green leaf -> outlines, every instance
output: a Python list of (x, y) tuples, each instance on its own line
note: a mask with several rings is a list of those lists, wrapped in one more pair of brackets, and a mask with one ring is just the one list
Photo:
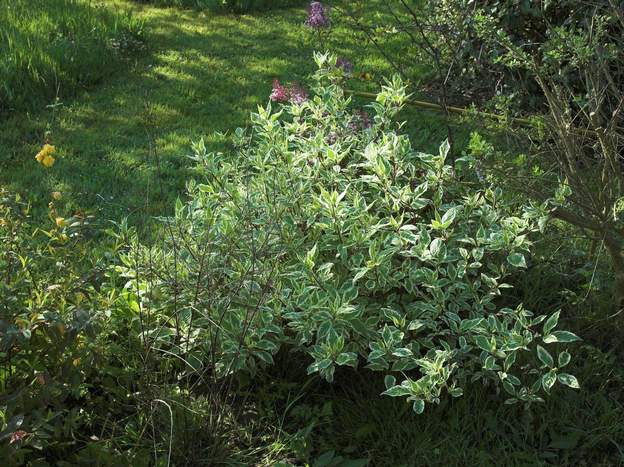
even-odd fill
[(513, 396), (516, 396), (516, 392), (514, 387), (513, 386), (509, 381), (505, 380), (503, 380), (502, 385), (503, 383), (503, 388), (504, 388), (506, 392)]
[(419, 399), (419, 400), (414, 401), (413, 406), (413, 411), (417, 414), (422, 414), (424, 410), (425, 406), (425, 402), (424, 401)]
[(545, 337), (542, 340), (546, 343), (553, 343), (557, 342), (562, 343), (567, 343), (571, 342), (580, 341), (581, 339), (573, 333), (568, 331), (556, 331)]
[(392, 356), (393, 355), (397, 357), (402, 358), (408, 357), (413, 355), (413, 352), (408, 348), (398, 348), (392, 352)]
[(537, 345), (537, 352), (539, 360), (545, 365), (549, 367), (550, 368), (554, 367), (554, 361), (552, 357), (548, 351), (546, 349), (539, 345)]
[(571, 388), (579, 389), (581, 387), (580, 386), (576, 377), (572, 375), (566, 373), (562, 373), (557, 376), (558, 381), (562, 384), (567, 386)]
[(523, 268), (527, 268), (526, 263), (524, 255), (521, 253), (512, 253), (514, 254), (510, 254), (507, 258), (508, 263), (515, 267)]
[(463, 395), (463, 389), (459, 387), (454, 387), (456, 388), (452, 388), (449, 390), (449, 394), (453, 397), (459, 397)]
[(392, 387), (396, 385), (396, 380), (395, 376), (391, 375), (386, 375), (384, 379), (385, 386), (387, 389)]
[(479, 348), (488, 352), (492, 351), (491, 350), (490, 342), (486, 337), (482, 335), (475, 336), (475, 341)]
[(543, 375), (542, 380), (541, 378), (543, 388), (547, 392), (549, 392), (552, 387), (555, 383), (557, 379), (556, 371), (552, 370), (547, 373)]
[(369, 268), (365, 267), (361, 268), (360, 268), (352, 280), (353, 285), (354, 284), (366, 274), (369, 270)]
[(455, 208), (451, 208), (443, 215), (441, 221), (443, 229), (444, 228), (446, 228), (450, 226), (453, 222), (455, 218), (457, 213), (457, 209)]
[(488, 370), (492, 370), (495, 368), (496, 364), (496, 362), (493, 356), (491, 356), (491, 355), (487, 357), (484, 363), (484, 368)]
[(401, 385), (397, 385), (387, 389), (387, 390), (382, 393), (382, 395), (386, 395), (392, 397), (399, 397), (403, 396), (410, 395), (410, 390), (406, 387)]
[(463, 320), (461, 323), (460, 327), (460, 331), (463, 332), (467, 332), (473, 329), (478, 326), (483, 322), (483, 318), (477, 318), (475, 319)]
[(254, 352), (254, 355), (259, 358), (266, 363), (271, 365), (274, 363), (273, 358), (271, 354), (265, 351), (256, 351), (258, 352)]
[(441, 158), (442, 158), (442, 162), (444, 162), (448, 155), (451, 147), (448, 139), (447, 139), (440, 145), (439, 149), (439, 153)]
[(510, 352), (505, 359), (504, 363), (504, 367), (505, 371), (508, 371), (515, 362), (516, 360), (517, 353), (515, 352)]
[(435, 238), (431, 243), (429, 247), (430, 252), (432, 256), (436, 256), (439, 253), (443, 243), (443, 240), (440, 238)]
[(344, 352), (339, 355), (336, 359), (337, 364), (342, 366), (346, 365), (355, 367), (357, 363), (357, 354), (353, 352)]
[(558, 360), (558, 367), (562, 368), (563, 367), (564, 367), (569, 363), (571, 359), (571, 355), (566, 351), (559, 353)]
[(545, 337), (546, 336), (549, 335), (552, 330), (553, 329), (557, 326), (559, 318), (560, 312), (561, 311), (557, 311), (549, 318), (548, 319), (544, 325), (543, 329), (543, 333)]

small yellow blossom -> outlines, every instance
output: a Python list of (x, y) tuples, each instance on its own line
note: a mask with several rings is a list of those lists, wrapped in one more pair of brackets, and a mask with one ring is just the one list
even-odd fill
[(37, 154), (35, 157), (36, 160), (43, 165), (48, 168), (54, 165), (55, 159), (52, 155), (56, 150), (55, 146), (49, 144), (45, 144), (41, 150)]
[(55, 162), (55, 158), (53, 156), (49, 155), (45, 157), (41, 163), (47, 168), (49, 168), (53, 166)]
[(65, 225), (65, 219), (62, 217), (56, 217), (55, 221), (57, 226), (60, 228), (64, 227)]
[(61, 192), (57, 191), (53, 192), (52, 193), (52, 198), (55, 200), (59, 200), (63, 197), (62, 196)]

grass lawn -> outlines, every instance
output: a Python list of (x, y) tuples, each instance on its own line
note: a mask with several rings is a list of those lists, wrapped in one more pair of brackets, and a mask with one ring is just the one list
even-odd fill
[[(0, 139), (0, 184), (29, 198), (40, 215), (44, 214), (52, 191), (62, 191), (66, 211), (89, 210), (101, 221), (129, 216), (131, 224), (143, 224), (148, 217), (169, 212), (176, 197), (183, 193), (185, 183), (192, 175), (186, 158), (192, 141), (204, 138), (211, 149), (224, 151), (228, 132), (247, 123), (250, 112), (267, 103), (274, 78), (304, 82), (315, 67), (312, 58), (315, 41), (309, 30), (303, 26), (306, 11), (300, 7), (242, 16), (224, 15), (130, 3), (108, 1), (109, 6), (132, 10), (138, 19), (145, 21), (148, 52), (112, 75), (105, 83), (84, 91), (75, 99), (28, 114), (16, 114), (4, 121)], [(374, 52), (363, 54), (360, 41), (352, 32), (338, 26), (333, 29), (329, 44), (331, 48), (353, 61), (356, 70), (371, 72), (376, 81), (392, 71)], [(447, 136), (438, 115), (413, 112), (409, 115), (416, 148), (434, 148)], [(59, 157), (53, 169), (46, 170), (34, 161), (34, 156), (43, 144), (46, 131), (50, 131), (52, 143), (57, 147)], [(375, 89), (375, 83), (352, 80), (359, 89)]]

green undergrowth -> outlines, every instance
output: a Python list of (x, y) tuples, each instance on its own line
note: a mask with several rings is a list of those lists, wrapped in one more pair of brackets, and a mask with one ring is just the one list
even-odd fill
[(314, 379), (302, 390), (303, 368), (298, 375), (290, 355), (284, 355), (280, 362), (282, 374), (271, 374), (264, 386), (252, 389), (262, 401), (257, 405), (268, 414), (276, 413), (284, 419), (283, 431), (274, 443), (298, 451), (303, 458), (313, 459), (332, 449), (346, 457), (368, 459), (371, 465), (389, 466), (438, 465), (502, 465), (516, 466), (537, 465), (585, 465), (604, 466), (621, 465), (624, 434), (622, 398), (623, 370), (617, 365), (615, 356), (601, 352), (588, 345), (579, 350), (579, 362), (571, 369), (583, 383), (583, 389), (577, 392), (558, 390), (544, 403), (526, 409), (520, 405), (500, 405), (500, 398), (478, 384), (473, 384), (461, 398), (446, 401), (416, 418), (408, 404), (393, 399), (377, 397), (384, 388), (383, 380), (364, 370), (337, 375), (339, 381), (332, 386)]

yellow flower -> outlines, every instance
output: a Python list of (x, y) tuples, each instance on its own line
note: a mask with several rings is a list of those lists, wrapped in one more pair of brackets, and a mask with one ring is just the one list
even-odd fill
[(55, 200), (59, 200), (63, 197), (62, 196), (61, 192), (57, 191), (53, 192), (52, 193), (52, 198)]
[(60, 228), (61, 228), (65, 226), (65, 219), (62, 217), (58, 217), (55, 219), (56, 225)]
[(35, 158), (38, 162), (49, 168), (54, 164), (55, 160), (51, 155), (57, 151), (55, 147), (49, 144), (45, 144), (41, 150), (36, 154)]
[(49, 168), (53, 166), (55, 162), (55, 158), (54, 157), (50, 155), (46, 155), (43, 159), (41, 163), (47, 168)]

